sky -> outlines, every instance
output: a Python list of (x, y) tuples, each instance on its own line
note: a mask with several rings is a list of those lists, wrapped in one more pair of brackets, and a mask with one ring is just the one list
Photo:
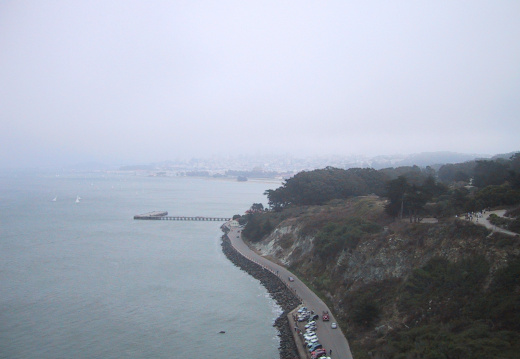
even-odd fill
[(0, 1), (0, 167), (74, 164), (91, 161), (114, 164), (147, 163), (182, 158), (237, 155), (276, 154), (299, 156), (326, 155), (381, 155), (444, 151), (490, 154), (520, 151), (520, 1), (468, 1), (263, 1), (130, 1)]

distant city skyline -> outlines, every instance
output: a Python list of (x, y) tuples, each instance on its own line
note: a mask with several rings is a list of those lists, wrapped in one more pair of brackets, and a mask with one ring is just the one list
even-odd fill
[(166, 171), (170, 175), (174, 173), (207, 171), (210, 175), (215, 174), (222, 174), (227, 171), (260, 171), (282, 173), (295, 173), (305, 170), (311, 170), (332, 167), (345, 169), (358, 167), (380, 169), (384, 168), (416, 165), (423, 168), (429, 166), (437, 168), (444, 164), (453, 163), (460, 163), (473, 160), (484, 159), (490, 159), (498, 157), (509, 158), (511, 154), (519, 151), (515, 151), (510, 153), (489, 155), (485, 154), (469, 154), (450, 152), (429, 152), (407, 155), (397, 155), (367, 156), (361, 155), (339, 156), (317, 156), (297, 157), (289, 155), (268, 155), (264, 156), (254, 155), (218, 156), (200, 157), (188, 159), (173, 159), (162, 161), (146, 163), (135, 163), (113, 164), (90, 162), (78, 163), (53, 169), (88, 171), (95, 170), (120, 171), (132, 171), (144, 173), (154, 173)]
[(517, 150), (520, 124), (520, 2), (500, 0), (492, 2), (382, 2), (252, 1), (148, 2), (139, 0), (99, 2), (73, 0), (52, 2), (0, 2), (0, 168), (21, 167), (56, 167), (89, 162), (123, 165), (199, 157), (247, 155), (335, 156), (372, 156), (444, 151), (493, 155)]

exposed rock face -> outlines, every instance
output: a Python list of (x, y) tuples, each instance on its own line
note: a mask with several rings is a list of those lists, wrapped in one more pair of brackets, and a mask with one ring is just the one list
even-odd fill
[[(410, 229), (396, 228), (399, 224), (394, 225), (395, 231), (389, 231), (373, 237), (363, 239), (353, 251), (341, 251), (334, 262), (320, 263), (330, 270), (342, 272), (343, 279), (351, 283), (359, 281), (365, 282), (378, 281), (390, 278), (400, 278), (408, 275), (412, 269), (421, 267), (433, 257), (443, 257), (451, 261), (457, 261), (469, 255), (483, 255), (491, 265), (494, 270), (504, 265), (510, 255), (520, 255), (520, 250), (518, 246), (501, 248), (494, 245), (499, 239), (486, 236), (485, 229), (481, 229), (483, 236), (476, 232), (475, 237), (461, 236), (457, 232), (449, 233), (453, 226), (452, 222), (445, 224), (413, 224), (415, 231), (410, 232)], [(253, 243), (254, 247), (264, 255), (274, 257), (287, 266), (298, 268), (300, 272), (305, 272), (306, 264), (310, 261), (316, 263), (321, 262), (315, 255), (314, 236), (300, 236), (299, 225), (282, 223), (274, 232), (262, 241)], [(468, 226), (460, 220), (459, 226), (462, 231)], [(290, 237), (291, 245), (287, 246), (287, 237)]]
[(298, 261), (302, 256), (311, 255), (313, 248), (313, 241), (314, 237), (310, 236), (302, 236), (300, 233), (300, 227), (295, 223), (289, 220), (283, 223), (273, 231), (274, 232), (265, 239), (259, 242), (254, 243), (253, 246), (264, 255), (276, 258), (285, 266), (290, 266)]
[[(422, 267), (432, 258), (441, 257), (454, 263), (471, 256), (483, 256), (489, 264), (491, 276), (497, 269), (506, 265), (511, 257), (520, 255), (520, 241), (507, 239), (505, 235), (495, 234), (491, 235), (487, 229), (466, 221), (453, 219), (432, 223), (387, 222), (380, 233), (364, 236), (353, 249), (343, 250), (327, 258), (320, 257), (317, 252), (315, 234), (321, 228), (318, 224), (313, 236), (307, 227), (312, 216), (301, 215), (297, 218), (289, 218), (282, 221), (270, 235), (259, 241), (251, 244), (264, 255), (274, 257), (286, 266), (291, 268), (321, 291), (331, 302), (335, 313), (346, 322), (349, 318), (341, 302), (360, 287), (374, 283), (390, 282), (399, 283), (408, 278), (414, 269)], [(406, 314), (398, 312), (395, 307), (389, 306), (384, 308), (379, 322), (375, 327), (397, 327), (406, 322)], [(333, 217), (333, 221), (340, 217)]]

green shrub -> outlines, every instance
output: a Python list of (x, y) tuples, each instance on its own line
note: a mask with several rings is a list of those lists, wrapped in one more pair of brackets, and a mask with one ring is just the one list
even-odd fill
[(491, 224), (492, 223), (494, 225), (507, 228), (510, 222), (512, 222), (512, 220), (507, 218), (500, 217), (497, 215), (493, 213), (491, 214), (490, 214), (488, 218)]
[(520, 350), (520, 295), (518, 291), (520, 284), (520, 258), (512, 259), (508, 265), (496, 271), (494, 278), (487, 291), (484, 284), (489, 280), (489, 266), (483, 257), (473, 257), (454, 263), (442, 258), (433, 258), (423, 267), (414, 271), (407, 281), (402, 284), (399, 304), (399, 311), (418, 314), (409, 318), (409, 327), (397, 330), (388, 334), (387, 342), (376, 349), (372, 348), (375, 357), (388, 358), (517, 358)]
[(325, 225), (316, 235), (315, 244), (317, 253), (321, 258), (334, 257), (343, 250), (354, 250), (363, 236), (367, 234), (373, 234), (381, 231), (382, 227), (376, 223), (365, 221), (356, 217), (352, 217), (340, 223), (336, 223), (332, 222)]
[(448, 322), (454, 317), (466, 310), (465, 306), (471, 304), (470, 297), (479, 295), (483, 289), (484, 282), (489, 272), (489, 265), (483, 257), (475, 257), (453, 263), (443, 258), (433, 258), (422, 268), (414, 270), (411, 276), (403, 285), (400, 300), (398, 304), (399, 310), (410, 311), (417, 316), (426, 316), (426, 318), (436, 318), (442, 322)]
[(352, 313), (352, 319), (356, 325), (363, 327), (370, 328), (373, 324), (380, 316), (380, 309), (374, 301), (370, 300), (362, 300), (356, 302), (353, 308)]
[(275, 227), (271, 220), (271, 216), (267, 213), (256, 213), (251, 215), (250, 215), (246, 225), (243, 230), (243, 235), (251, 241), (256, 242), (261, 240), (272, 232)]
[(453, 222), (453, 227), (450, 228), (450, 233), (446, 233), (452, 238), (486, 238), (490, 231), (486, 228), (469, 221), (459, 221), (461, 220)]
[(512, 220), (509, 224), (508, 229), (511, 231), (518, 233), (520, 233), (520, 218), (519, 218)]

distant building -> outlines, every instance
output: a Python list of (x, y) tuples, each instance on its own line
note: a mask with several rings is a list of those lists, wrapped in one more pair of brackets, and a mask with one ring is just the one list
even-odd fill
[(230, 227), (239, 227), (240, 225), (238, 221), (236, 220), (231, 220), (229, 223)]

